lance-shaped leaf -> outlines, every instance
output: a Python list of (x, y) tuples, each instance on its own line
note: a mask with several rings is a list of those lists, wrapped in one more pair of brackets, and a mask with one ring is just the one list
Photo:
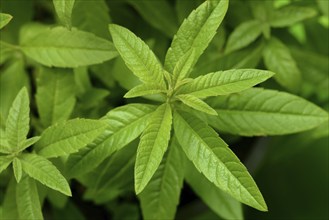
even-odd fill
[(150, 180), (160, 164), (164, 154), (167, 149), (170, 136), (171, 127), (172, 123), (172, 113), (170, 105), (166, 103), (158, 107), (156, 111), (152, 115), (145, 130), (142, 135), (138, 148), (137, 153), (135, 167), (135, 190), (138, 195), (145, 187)]
[(22, 177), (22, 167), (21, 162), (16, 156), (13, 160), (13, 170), (16, 181), (19, 183)]
[(209, 104), (217, 111), (218, 116), (210, 118), (209, 123), (220, 131), (235, 134), (246, 136), (281, 135), (293, 133), (311, 129), (327, 121), (328, 119), (328, 113), (315, 105), (300, 97), (283, 92), (280, 92), (272, 90), (266, 90), (259, 88), (253, 88), (240, 93), (222, 97), (217, 97), (209, 100)]
[(36, 36), (25, 41), (22, 47), (23, 52), (29, 57), (46, 66), (65, 67), (73, 68), (75, 67), (84, 66), (101, 63), (111, 59), (118, 55), (112, 43), (104, 39), (97, 37), (93, 34), (73, 29), (71, 31), (63, 27), (56, 27), (49, 30), (43, 31)]
[(176, 140), (173, 140), (159, 167), (152, 178), (149, 183), (144, 190), (139, 196), (141, 202), (141, 206), (144, 219), (174, 219), (176, 211), (177, 206), (179, 202), (180, 193), (183, 184), (184, 170), (184, 156), (182, 151)]
[(64, 69), (52, 68), (41, 67), (37, 80), (37, 88), (36, 101), (41, 122), (44, 127), (51, 126), (57, 122), (67, 120), (70, 116), (75, 104), (75, 88), (73, 85), (75, 84), (74, 77), (72, 71), (68, 69)]
[(25, 140), (18, 150), (18, 151), (22, 151), (34, 144), (40, 139), (40, 136), (36, 136)]
[(31, 177), (36, 180), (50, 188), (51, 188), (62, 193), (66, 195), (71, 196), (71, 191), (68, 183), (64, 177), (52, 163), (43, 157), (35, 154), (23, 154), (20, 158), (22, 165), (23, 171)]
[(174, 117), (174, 127), (176, 136), (179, 143), (181, 145), (187, 156), (193, 163), (197, 169), (205, 175), (208, 180), (212, 182), (218, 187), (239, 201), (262, 211), (267, 211), (267, 206), (257, 186), (245, 167), (234, 154), (223, 140), (218, 137), (217, 133), (201, 120), (187, 113), (181, 114), (175, 112)]
[(198, 77), (191, 82), (184, 85), (179, 92), (183, 94), (189, 94), (199, 98), (205, 98), (211, 96), (226, 95), (228, 94), (242, 91), (260, 83), (266, 80), (274, 75), (274, 73), (268, 71), (252, 69), (240, 69), (236, 70), (232, 70), (222, 71), (211, 73)]
[(191, 48), (195, 49), (195, 63), (200, 56), (207, 47), (210, 42), (215, 35), (217, 30), (223, 19), (226, 13), (228, 6), (228, 0), (222, 0), (220, 1), (216, 0), (214, 1), (206, 1), (190, 14), (188, 18), (183, 22), (173, 40), (171, 46), (168, 51), (166, 55), (165, 64), (165, 69), (170, 72), (173, 72), (175, 66), (179, 59), (187, 53)]
[(0, 29), (1, 29), (9, 23), (13, 17), (11, 15), (3, 13), (0, 13)]
[(115, 46), (128, 67), (140, 80), (146, 83), (153, 84), (159, 84), (165, 90), (165, 83), (163, 75), (163, 69), (160, 63), (154, 54), (146, 44), (144, 41), (139, 38), (133, 33), (127, 29), (123, 27), (117, 25), (111, 24), (109, 28)]
[(234, 199), (230, 196), (225, 193), (213, 184), (214, 183), (209, 182), (207, 178), (197, 170), (191, 162), (187, 162), (185, 178), (187, 182), (192, 188), (195, 193), (201, 198), (203, 202), (209, 206), (216, 214), (224, 219), (233, 219), (238, 220), (243, 219), (243, 216), (241, 203)]
[(16, 194), (17, 208), (18, 214), (20, 219), (30, 219), (41, 220), (43, 219), (40, 201), (38, 192), (36, 184), (34, 180), (27, 176), (25, 176), (20, 183), (17, 184), (16, 189)]
[(9, 156), (0, 156), (0, 173), (4, 170), (12, 163), (13, 159), (13, 157)]
[(59, 123), (46, 129), (42, 134), (40, 140), (36, 143), (35, 149), (38, 153), (38, 154), (48, 158), (68, 155), (76, 152), (90, 143), (106, 129), (106, 123), (100, 120), (82, 119), (74, 119), (66, 122)]
[(262, 26), (263, 24), (258, 20), (250, 20), (252, 21), (247, 21), (241, 24), (237, 27), (234, 30), (230, 36), (229, 36), (226, 48), (226, 53), (229, 53), (243, 48), (247, 46), (258, 38), (262, 32)]
[(124, 96), (126, 98), (131, 98), (141, 96), (156, 94), (161, 93), (165, 93), (166, 91), (161, 86), (154, 84), (141, 84), (143, 85), (139, 85), (128, 91)]
[(55, 10), (62, 24), (64, 24), (66, 27), (71, 28), (71, 19), (72, 11), (74, 6), (75, 0), (53, 0), (53, 5), (54, 3)]
[(72, 176), (78, 176), (92, 170), (113, 153), (128, 144), (139, 136), (145, 128), (150, 115), (155, 109), (155, 107), (151, 105), (135, 104), (129, 104), (112, 110), (105, 116), (104, 120), (109, 121), (108, 126), (103, 134), (81, 151), (76, 154), (71, 155), (67, 164), (67, 168)]
[[(1, 217), (1, 219), (19, 219), (18, 213), (17, 211), (16, 192), (16, 188), (17, 184), (14, 177), (11, 177), (9, 181), (7, 186), (6, 191), (3, 197), (2, 196), (3, 199), (1, 209), (2, 212), (0, 213)], [(0, 164), (1, 166), (1, 161)]]
[(271, 40), (267, 42), (267, 44), (263, 51), (264, 61), (268, 69), (276, 73), (274, 77), (278, 82), (280, 84), (286, 88), (296, 92), (298, 91), (300, 86), (301, 80), (301, 75), (298, 68), (287, 47), (281, 42), (275, 38), (271, 38)]
[(318, 12), (314, 9), (309, 7), (296, 6), (291, 5), (280, 8), (272, 13), (271, 14), (269, 21), (270, 21), (270, 25), (274, 27), (285, 27), (290, 26), (296, 23), (304, 20), (310, 18), (314, 17), (317, 13)]
[(20, 90), (13, 103), (12, 106), (9, 111), (8, 117), (6, 123), (6, 138), (9, 144), (11, 149), (14, 151), (18, 149), (24, 142), (28, 133), (29, 129), (29, 122), (30, 120), (29, 115), (30, 111), (29, 104), (29, 98), (27, 89), (24, 86), (24, 88)]
[(192, 95), (186, 94), (184, 95), (177, 95), (176, 97), (180, 100), (185, 104), (199, 111), (201, 111), (211, 115), (217, 115), (217, 112), (206, 103), (200, 99)]
[(179, 80), (183, 79), (187, 77), (191, 71), (195, 61), (195, 51), (194, 49), (190, 49), (185, 55), (181, 57), (175, 66), (173, 72), (173, 76), (175, 83), (178, 79)]

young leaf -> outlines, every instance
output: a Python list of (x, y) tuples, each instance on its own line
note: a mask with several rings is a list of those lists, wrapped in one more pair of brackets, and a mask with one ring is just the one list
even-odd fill
[(8, 117), (6, 123), (6, 137), (10, 146), (11, 150), (13, 151), (17, 150), (24, 142), (28, 133), (29, 129), (29, 124), (30, 118), (29, 114), (30, 110), (29, 105), (29, 98), (27, 89), (25, 87), (20, 90), (20, 91), (16, 97), (9, 111)]
[(22, 167), (21, 162), (16, 156), (13, 160), (13, 170), (16, 181), (19, 183), (22, 177)]
[(230, 53), (236, 50), (242, 49), (246, 46), (247, 46), (258, 38), (262, 32), (262, 26), (263, 24), (258, 20), (251, 20), (243, 23), (236, 27), (230, 36), (229, 36), (226, 48), (226, 53)]
[(41, 123), (45, 128), (51, 126), (57, 122), (67, 120), (70, 116), (75, 104), (75, 94), (74, 79), (72, 71), (68, 69), (64, 69), (52, 68), (41, 67), (37, 80), (37, 88), (36, 101), (40, 118)]
[(315, 105), (301, 98), (284, 92), (280, 92), (272, 90), (266, 90), (259, 88), (253, 88), (240, 93), (222, 97), (216, 97), (209, 101), (210, 106), (217, 110), (218, 116), (212, 117), (209, 121), (210, 124), (220, 131), (238, 135), (249, 136), (280, 135), (293, 133), (311, 129), (327, 121), (328, 119), (328, 113)]
[(156, 111), (152, 115), (148, 124), (143, 133), (138, 147), (135, 166), (135, 188), (136, 194), (139, 194), (145, 187), (157, 169), (160, 164), (164, 154), (167, 149), (170, 136), (172, 121), (172, 113), (171, 108), (169, 104), (165, 103), (158, 107)]
[(305, 7), (289, 5), (289, 6), (284, 7), (277, 10), (272, 13), (270, 19), (270, 23), (272, 27), (285, 27), (290, 26), (296, 23), (304, 20), (310, 18), (314, 17), (317, 13), (318, 12), (314, 9), (309, 7)]
[(41, 220), (43, 219), (40, 201), (38, 192), (36, 184), (34, 180), (27, 176), (25, 176), (20, 183), (17, 184), (16, 189), (16, 193), (17, 209), (19, 217), (19, 219), (30, 219)]
[(192, 188), (195, 193), (200, 197), (205, 204), (213, 210), (216, 214), (224, 219), (232, 219), (239, 220), (243, 219), (243, 215), (241, 203), (237, 201), (230, 196), (225, 193), (214, 185), (213, 183), (209, 182), (207, 178), (198, 171), (191, 162), (188, 162), (186, 168), (186, 173), (185, 178), (187, 182)]
[(1, 29), (9, 23), (13, 17), (12, 16), (8, 14), (0, 13), (0, 29)]
[(223, 19), (226, 13), (228, 6), (228, 0), (215, 0), (213, 1), (206, 1), (190, 14), (188, 18), (183, 22), (173, 40), (171, 46), (168, 51), (166, 55), (165, 64), (165, 69), (170, 72), (173, 72), (175, 66), (179, 59), (187, 53), (191, 48), (195, 49), (195, 63), (200, 56), (207, 47), (210, 42), (215, 35), (217, 30)]
[(34, 144), (40, 139), (40, 136), (36, 136), (25, 140), (23, 144), (18, 148), (18, 151), (22, 151)]
[(165, 83), (163, 75), (163, 69), (161, 65), (154, 54), (146, 44), (132, 32), (125, 28), (117, 25), (111, 24), (109, 28), (115, 46), (128, 67), (140, 80), (146, 83), (151, 84), (157, 84), (161, 86), (161, 88), (165, 89)]
[(138, 137), (146, 127), (148, 119), (155, 108), (154, 106), (141, 104), (130, 104), (111, 110), (103, 119), (109, 121), (108, 126), (103, 134), (90, 144), (82, 151), (72, 155), (70, 157), (67, 164), (68, 173), (74, 176), (78, 176), (92, 170), (113, 153), (125, 146)]
[(278, 82), (280, 84), (286, 88), (293, 91), (297, 92), (299, 89), (301, 81), (301, 75), (298, 68), (287, 47), (281, 42), (275, 38), (271, 38), (271, 40), (267, 42), (267, 44), (263, 51), (264, 61), (268, 69), (276, 73), (274, 77)]
[(183, 184), (184, 170), (184, 157), (182, 150), (175, 139), (171, 144), (161, 163), (159, 167), (152, 178), (149, 183), (144, 190), (139, 196), (141, 202), (141, 206), (144, 219), (174, 219), (178, 203), (181, 190)]
[(101, 63), (117, 56), (117, 53), (112, 43), (104, 39), (97, 37), (90, 33), (81, 31), (74, 29), (71, 31), (63, 27), (55, 27), (55, 28), (45, 31), (30, 39), (24, 42), (22, 49), (26, 55), (40, 63), (47, 66), (64, 67), (74, 68), (75, 67), (84, 66)]
[(66, 180), (54, 165), (49, 161), (43, 157), (35, 154), (23, 154), (20, 158), (22, 165), (23, 171), (28, 175), (34, 179), (47, 186), (48, 187), (58, 191), (68, 196), (71, 196), (71, 191), (68, 183)]
[(68, 28), (70, 29), (71, 27), (71, 19), (72, 11), (74, 6), (75, 0), (53, 0), (53, 5), (54, 3), (55, 10), (61, 22), (62, 23)]
[(66, 122), (59, 123), (52, 126), (48, 128), (42, 133), (41, 138), (36, 145), (35, 151), (36, 150), (40, 156), (41, 155), (47, 158), (63, 156), (71, 154), (76, 152), (90, 143), (106, 129), (106, 123), (102, 121), (97, 120), (85, 119), (74, 119)]
[(175, 66), (173, 72), (173, 76), (175, 83), (177, 80), (181, 80), (187, 77), (188, 77), (189, 73), (190, 73), (195, 61), (195, 51), (194, 49), (190, 49), (185, 55), (181, 57)]
[(218, 187), (232, 196), (239, 201), (255, 208), (261, 211), (267, 211), (267, 207), (263, 198), (257, 186), (245, 167), (228, 147), (224, 141), (218, 137), (217, 133), (201, 120), (193, 116), (186, 113), (182, 114), (175, 112), (174, 117), (174, 127), (178, 142), (181, 145), (187, 156), (194, 164), (197, 169), (205, 175), (208, 180), (212, 182)]
[(13, 159), (12, 157), (8, 156), (0, 156), (0, 173), (3, 171), (12, 163)]
[(155, 84), (141, 84), (143, 85), (139, 85), (128, 91), (124, 96), (126, 98), (131, 98), (141, 96), (156, 94), (161, 93), (167, 92), (161, 88), (162, 87)]
[(200, 76), (198, 77), (191, 82), (184, 85), (179, 92), (181, 94), (189, 94), (199, 98), (205, 98), (211, 96), (226, 95), (228, 94), (242, 91), (260, 83), (266, 80), (274, 75), (274, 73), (268, 71), (252, 69), (240, 69), (236, 70), (234, 69), (232, 70), (222, 71), (206, 74), (208, 75)]
[(199, 111), (201, 111), (211, 115), (217, 115), (217, 112), (206, 103), (204, 102), (200, 99), (192, 95), (186, 94), (185, 95), (181, 95), (175, 96), (185, 104)]

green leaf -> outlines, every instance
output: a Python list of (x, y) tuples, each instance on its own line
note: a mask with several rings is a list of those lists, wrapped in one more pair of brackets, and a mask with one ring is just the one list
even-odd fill
[(178, 22), (176, 17), (175, 12), (170, 3), (165, 0), (150, 1), (148, 0), (140, 0), (138, 1), (132, 0), (127, 1), (134, 6), (134, 7), (141, 15), (145, 20), (146, 21), (166, 35), (166, 36), (171, 38), (176, 32), (178, 28)]
[(166, 55), (165, 64), (165, 69), (170, 72), (173, 72), (175, 66), (179, 59), (187, 53), (191, 48), (195, 49), (195, 63), (200, 56), (207, 47), (214, 36), (226, 13), (228, 6), (228, 0), (222, 0), (220, 1), (216, 0), (214, 1), (206, 1), (190, 14), (188, 18), (183, 22), (173, 40), (171, 46), (168, 51)]
[(176, 81), (181, 80), (187, 77), (190, 73), (192, 69), (195, 62), (195, 51), (194, 49), (190, 49), (185, 55), (181, 57), (175, 66), (173, 72), (173, 77), (176, 84)]
[(211, 115), (217, 115), (217, 112), (206, 103), (198, 98), (192, 95), (186, 94), (185, 95), (181, 95), (175, 96), (185, 104), (199, 111), (201, 111)]
[(13, 17), (11, 15), (3, 13), (0, 13), (0, 29), (1, 29), (9, 23)]
[(29, 97), (27, 89), (25, 87), (20, 90), (20, 91), (16, 97), (9, 111), (8, 117), (6, 123), (6, 137), (10, 146), (13, 152), (14, 151), (18, 149), (24, 142), (28, 133), (29, 129), (29, 122), (30, 120), (29, 115), (30, 111), (29, 106)]
[(275, 11), (271, 14), (270, 21), (270, 25), (273, 27), (285, 27), (290, 26), (296, 23), (304, 20), (310, 18), (314, 17), (317, 13), (318, 12), (314, 9), (309, 7), (296, 6), (291, 5), (284, 7), (283, 7)]
[(161, 88), (165, 89), (165, 83), (163, 75), (163, 69), (160, 63), (154, 54), (146, 44), (145, 42), (144, 42), (133, 33), (127, 29), (118, 25), (110, 24), (109, 29), (113, 39), (114, 44), (126, 64), (133, 73), (142, 81), (146, 83), (153, 84), (157, 84), (161, 86)]
[(13, 160), (13, 169), (15, 178), (18, 183), (19, 183), (22, 177), (22, 165), (20, 160), (16, 157)]
[(181, 94), (189, 94), (195, 96), (199, 98), (205, 98), (211, 96), (226, 95), (228, 94), (242, 91), (260, 83), (266, 80), (274, 75), (274, 73), (268, 71), (252, 69), (234, 69), (232, 70), (222, 71), (210, 73), (206, 75), (198, 77), (191, 82), (184, 85), (179, 92)]
[(292, 91), (297, 92), (299, 89), (301, 81), (301, 75), (298, 68), (287, 47), (281, 42), (275, 38), (271, 38), (271, 40), (267, 42), (267, 44), (264, 49), (263, 53), (265, 65), (266, 65), (268, 69), (276, 73), (274, 77), (278, 82), (280, 84), (284, 87)]
[(23, 144), (22, 144), (18, 150), (18, 151), (22, 151), (34, 144), (38, 141), (39, 141), (40, 137), (41, 136), (36, 136), (25, 140)]
[(52, 68), (41, 67), (37, 80), (37, 88), (36, 101), (40, 118), (41, 123), (45, 128), (54, 124), (57, 122), (67, 120), (70, 116), (75, 104), (75, 96), (74, 77), (72, 71), (68, 69), (64, 69)]
[(52, 126), (48, 128), (41, 134), (41, 138), (36, 145), (35, 151), (36, 150), (40, 156), (41, 155), (47, 158), (63, 156), (71, 154), (76, 152), (90, 143), (105, 130), (107, 126), (105, 122), (99, 120), (83, 119), (74, 119), (66, 122), (59, 123)]
[(236, 27), (230, 36), (229, 36), (226, 48), (226, 53), (230, 53), (237, 50), (241, 49), (247, 46), (253, 42), (259, 37), (262, 32), (262, 26), (263, 24), (258, 20), (251, 20), (243, 23)]
[(72, 11), (74, 6), (75, 0), (53, 0), (53, 5), (54, 3), (55, 10), (62, 24), (63, 24), (68, 28), (70, 29), (71, 27), (71, 19)]
[(107, 127), (104, 133), (96, 139), (93, 143), (89, 144), (86, 148), (76, 154), (71, 155), (67, 164), (68, 173), (74, 176), (78, 176), (92, 170), (113, 153), (122, 148), (138, 137), (146, 127), (150, 114), (154, 111), (155, 107), (151, 105), (137, 104), (129, 104), (112, 110), (103, 118), (109, 122)]
[(73, 29), (71, 31), (63, 27), (56, 27), (49, 30), (45, 31), (30, 39), (24, 42), (22, 49), (27, 56), (46, 66), (67, 67), (73, 68), (75, 67), (84, 66), (101, 63), (117, 56), (117, 53), (112, 43), (104, 39), (97, 37), (93, 34)]
[(39, 156), (35, 154), (23, 154), (20, 158), (22, 165), (23, 171), (28, 175), (34, 179), (47, 186), (48, 187), (60, 192), (68, 196), (71, 196), (71, 191), (68, 183), (64, 177), (52, 163), (48, 160), (41, 156)]
[(138, 147), (135, 166), (135, 188), (136, 194), (138, 194), (143, 191), (143, 190), (150, 180), (156, 171), (160, 164), (164, 154), (167, 149), (170, 136), (172, 121), (172, 112), (171, 108), (169, 104), (165, 103), (158, 107), (156, 111), (152, 115), (148, 124), (143, 133)]
[(161, 163), (159, 167), (152, 178), (149, 183), (144, 190), (139, 196), (141, 202), (141, 206), (144, 219), (174, 219), (176, 211), (177, 206), (179, 202), (180, 194), (183, 183), (184, 171), (184, 157), (182, 150), (175, 139), (171, 144)]
[(12, 163), (13, 159), (11, 156), (0, 156), (0, 173), (3, 171)]
[(217, 97), (209, 101), (209, 103), (217, 112), (219, 116), (213, 117), (209, 120), (209, 123), (220, 131), (246, 136), (280, 135), (293, 133), (311, 129), (327, 121), (328, 119), (328, 113), (315, 105), (302, 98), (288, 93), (271, 90), (266, 90), (259, 88), (253, 88), (240, 93), (222, 97)]
[(248, 205), (261, 211), (267, 211), (267, 207), (263, 198), (257, 186), (245, 167), (228, 147), (226, 143), (218, 137), (217, 133), (201, 120), (193, 116), (186, 113), (182, 114), (175, 112), (174, 117), (174, 128), (179, 144), (181, 145), (187, 156), (193, 163), (197, 169), (205, 175), (208, 180), (212, 182), (218, 187), (239, 201)]
[(236, 220), (243, 219), (243, 215), (241, 203), (240, 203), (228, 195), (218, 188), (212, 183), (208, 181), (208, 179), (197, 170), (191, 162), (188, 162), (186, 170), (185, 178), (187, 182), (192, 188), (195, 193), (200, 197), (205, 204), (213, 210), (216, 214), (224, 219), (234, 219)]
[(6, 135), (4, 130), (2, 128), (0, 131), (0, 153), (8, 154), (12, 153), (11, 152), (10, 146), (6, 138)]
[(19, 219), (28, 219), (41, 220), (43, 219), (40, 201), (38, 192), (36, 184), (34, 180), (27, 176), (25, 176), (20, 183), (17, 184), (16, 189), (16, 193), (17, 209), (19, 217)]
[(128, 91), (124, 96), (126, 98), (133, 98), (135, 97), (149, 95), (161, 93), (165, 93), (167, 91), (162, 89), (161, 86), (154, 84), (141, 84), (143, 85), (139, 85)]
[[(16, 186), (17, 184), (14, 177), (11, 177), (9, 181), (7, 186), (5, 194), (3, 198), (2, 205), (2, 213), (0, 212), (1, 219), (19, 219), (19, 218), (17, 210), (16, 193)], [(1, 162), (0, 165), (1, 167)]]

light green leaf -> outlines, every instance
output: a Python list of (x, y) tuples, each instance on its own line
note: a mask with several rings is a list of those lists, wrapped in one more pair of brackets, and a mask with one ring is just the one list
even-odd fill
[(166, 55), (165, 64), (165, 69), (170, 72), (173, 72), (175, 66), (179, 59), (187, 53), (191, 48), (195, 49), (195, 63), (200, 56), (207, 47), (210, 42), (215, 35), (217, 30), (223, 19), (226, 13), (228, 6), (228, 0), (215, 1), (206, 1), (190, 14), (188, 18), (183, 22), (173, 40), (171, 46), (168, 51)]
[(217, 112), (206, 103), (200, 99), (192, 95), (186, 94), (185, 95), (181, 95), (175, 96), (185, 104), (199, 111), (201, 111), (211, 115), (217, 115)]
[(257, 186), (245, 167), (228, 147), (224, 141), (218, 137), (217, 133), (201, 120), (193, 116), (186, 113), (182, 114), (175, 112), (174, 117), (174, 127), (176, 136), (180, 145), (181, 145), (187, 156), (193, 163), (197, 169), (205, 175), (208, 180), (212, 182), (218, 187), (239, 201), (248, 205), (261, 211), (267, 211), (267, 206)]
[(144, 190), (139, 196), (141, 202), (141, 206), (144, 219), (174, 219), (176, 211), (177, 206), (179, 202), (180, 194), (183, 183), (184, 171), (184, 156), (182, 151), (175, 139), (170, 146), (161, 163), (159, 167), (152, 178), (149, 183)]
[(0, 13), (0, 29), (1, 29), (9, 23), (13, 17), (11, 15), (3, 13)]
[(266, 90), (259, 88), (253, 88), (240, 93), (222, 97), (217, 97), (209, 101), (210, 106), (217, 110), (218, 116), (210, 118), (209, 123), (220, 131), (246, 136), (280, 135), (298, 132), (314, 128), (315, 127), (328, 120), (328, 113), (315, 105), (299, 97), (288, 93), (271, 90)]
[(13, 160), (14, 159), (10, 156), (0, 156), (0, 173), (6, 169), (11, 163)]
[(1, 129), (0, 132), (0, 153), (9, 154), (11, 153), (10, 145), (9, 144), (5, 136), (6, 136), (5, 131)]
[(270, 23), (272, 27), (285, 27), (290, 26), (296, 23), (304, 20), (310, 18), (314, 17), (317, 13), (318, 12), (314, 9), (309, 7), (296, 6), (291, 5), (284, 7), (283, 7), (277, 10), (272, 13), (270, 19)]
[(35, 148), (39, 155), (41, 155), (47, 158), (63, 156), (71, 154), (76, 152), (90, 143), (106, 129), (107, 124), (104, 122), (99, 120), (83, 119), (75, 119), (65, 122), (59, 123), (52, 126), (48, 128), (41, 134), (41, 138), (36, 145)]
[[(5, 194), (3, 198), (2, 207), (2, 214), (0, 211), (1, 219), (19, 219), (18, 213), (17, 211), (16, 192), (16, 186), (17, 184), (14, 177), (11, 177), (9, 181), (7, 186)], [(0, 164), (1, 166), (1, 162)]]
[(262, 32), (262, 26), (263, 24), (258, 20), (251, 20), (243, 23), (236, 27), (230, 36), (229, 36), (226, 48), (226, 53), (230, 53), (237, 50), (241, 49), (247, 46), (253, 42), (259, 37)]
[(146, 21), (166, 35), (166, 36), (171, 38), (176, 32), (178, 28), (178, 23), (175, 12), (170, 3), (165, 0), (158, 0), (154, 1), (144, 0), (134, 1), (136, 0), (129, 0), (128, 2), (134, 6), (134, 7)]
[(101, 63), (117, 56), (117, 53), (112, 43), (104, 39), (97, 37), (91, 33), (80, 31), (75, 29), (69, 30), (63, 27), (56, 27), (49, 30), (45, 31), (30, 39), (24, 42), (22, 49), (26, 55), (40, 63), (47, 66), (66, 67), (74, 68), (75, 67), (84, 66)]
[(20, 183), (17, 184), (16, 188), (16, 192), (17, 210), (19, 215), (19, 219), (34, 220), (41, 220), (43, 219), (40, 201), (38, 192), (36, 184), (34, 180), (27, 176), (25, 176)]
[(98, 36), (106, 39), (110, 37), (108, 30), (108, 24), (111, 23), (111, 19), (109, 15), (109, 9), (107, 3), (103, 0), (96, 0), (90, 1), (80, 0), (76, 0), (73, 10), (72, 15), (72, 25), (76, 27), (80, 30), (93, 33)]
[(68, 28), (70, 29), (71, 27), (71, 19), (72, 11), (74, 6), (75, 0), (53, 0), (53, 5), (54, 3), (55, 10), (58, 16), (60, 21)]
[(103, 119), (109, 122), (107, 127), (104, 133), (96, 139), (93, 143), (89, 144), (86, 148), (76, 154), (71, 155), (67, 164), (68, 173), (74, 176), (78, 176), (92, 170), (113, 153), (122, 148), (138, 137), (146, 127), (150, 114), (154, 111), (155, 107), (150, 105), (138, 104), (130, 104), (111, 110)]
[(20, 161), (16, 156), (13, 160), (13, 170), (16, 181), (19, 183), (22, 177), (22, 166)]
[(260, 83), (266, 80), (274, 75), (274, 73), (268, 71), (253, 69), (234, 69), (232, 70), (222, 71), (210, 73), (206, 75), (198, 77), (191, 82), (184, 85), (179, 92), (181, 94), (189, 94), (195, 96), (199, 98), (205, 98), (211, 96), (226, 95), (228, 94), (242, 91)]
[(265, 65), (266, 65), (268, 69), (276, 73), (274, 77), (278, 82), (280, 84), (284, 87), (292, 91), (297, 92), (299, 89), (301, 81), (301, 75), (298, 68), (287, 47), (281, 42), (275, 38), (271, 38), (271, 40), (267, 42), (267, 44), (264, 49), (263, 53)]
[(38, 141), (39, 141), (40, 137), (41, 136), (36, 136), (25, 140), (23, 144), (22, 144), (18, 150), (18, 151), (22, 151), (34, 144)]
[(181, 80), (187, 77), (190, 73), (192, 69), (195, 62), (195, 51), (194, 49), (190, 49), (185, 55), (181, 57), (175, 66), (173, 72), (173, 77), (175, 82), (175, 84), (177, 80)]
[(25, 87), (20, 90), (20, 91), (16, 97), (9, 111), (8, 117), (6, 123), (6, 137), (12, 151), (16, 151), (24, 142), (28, 133), (29, 129), (29, 122), (30, 120), (29, 115), (30, 111), (29, 104), (29, 97), (27, 89)]
[(76, 101), (75, 98), (75, 86), (74, 77), (72, 71), (68, 69), (64, 69), (52, 68), (41, 67), (37, 80), (37, 88), (36, 101), (40, 118), (41, 123), (45, 128), (54, 124), (57, 122), (67, 120), (70, 116), (73, 110)]
[(51, 188), (64, 194), (68, 196), (71, 196), (71, 191), (68, 183), (64, 177), (52, 163), (48, 160), (41, 156), (35, 155), (37, 154), (33, 154), (29, 153), (31, 154), (23, 154), (20, 158), (22, 165), (23, 171), (31, 177), (36, 180), (50, 188)]
[(135, 188), (136, 194), (138, 194), (143, 191), (143, 190), (150, 180), (159, 166), (163, 157), (163, 156), (167, 149), (170, 136), (171, 127), (172, 123), (172, 113), (171, 108), (169, 104), (165, 103), (158, 107), (156, 111), (152, 115), (143, 133), (138, 147), (137, 152), (135, 167)]
[(200, 197), (205, 204), (213, 210), (216, 214), (224, 219), (230, 219), (239, 220), (243, 219), (243, 215), (241, 203), (237, 201), (228, 195), (218, 188), (212, 183), (203, 175), (199, 172), (197, 170), (191, 162), (188, 162), (187, 165), (185, 178), (187, 182), (192, 188), (195, 193)]
[(162, 87), (155, 84), (141, 84), (143, 85), (139, 85), (128, 91), (124, 96), (126, 98), (132, 98), (140, 96), (150, 95), (154, 94), (163, 93), (167, 91), (162, 89), (164, 88), (160, 88)]
[(112, 24), (108, 26), (113, 39), (114, 44), (126, 64), (133, 73), (142, 81), (146, 83), (152, 84), (156, 84), (160, 85), (165, 90), (165, 83), (163, 75), (163, 69), (160, 63), (154, 54), (146, 44), (146, 43), (139, 38), (133, 33), (127, 29), (123, 27), (116, 25)]

